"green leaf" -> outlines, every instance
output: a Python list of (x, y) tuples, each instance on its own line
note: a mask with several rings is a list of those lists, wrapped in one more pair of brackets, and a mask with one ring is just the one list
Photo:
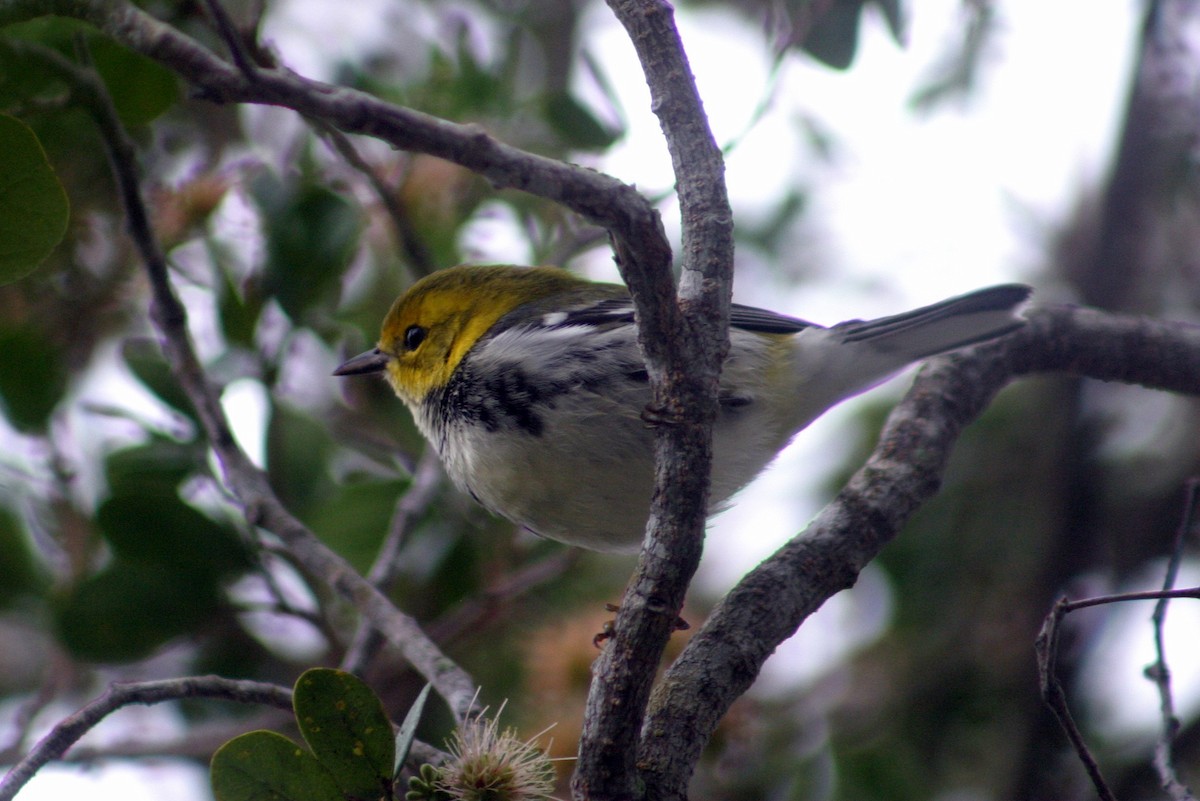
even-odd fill
[(211, 785), (216, 801), (343, 801), (342, 795), (330, 774), (313, 755), (288, 738), (271, 731), (253, 731), (239, 736), (226, 743), (214, 754), (210, 768)]
[(172, 373), (157, 344), (148, 339), (131, 339), (123, 342), (122, 353), (126, 363), (137, 379), (166, 404), (191, 419), (195, 420), (194, 408)]
[(375, 800), (388, 794), (393, 774), (394, 742), (391, 726), (379, 699), (368, 686), (352, 674), (332, 669), (316, 668), (307, 671), (299, 677), (294, 688), (293, 701), (297, 722), (306, 741), (318, 759), (329, 770), (347, 799)]
[[(17, 107), (33, 101), (48, 101), (65, 98), (68, 88), (60, 73), (39, 59), (31, 58), (16, 47), (0, 47), (0, 108)], [(48, 17), (28, 22), (5, 27), (2, 34), (6, 40), (28, 40), (47, 45), (38, 34), (47, 27)]]
[(395, 756), (393, 768), (393, 777), (398, 777), (409, 754), (423, 712), (432, 688), (431, 683), (426, 683), (408, 711), (402, 724), (395, 738)]
[(543, 110), (546, 121), (563, 139), (566, 145), (572, 148), (588, 150), (603, 150), (611, 146), (619, 135), (602, 124), (591, 112), (571, 94), (564, 91), (547, 96), (543, 102)]
[(108, 37), (98, 35), (89, 38), (89, 45), (97, 71), (105, 83), (119, 117), (126, 126), (133, 127), (147, 124), (162, 114), (175, 103), (179, 96), (178, 80), (172, 72), (146, 56), (123, 47)]
[[(0, 326), (0, 392), (9, 421), (17, 428), (26, 431), (42, 431), (67, 388), (67, 377), (59, 349), (41, 332), (29, 327), (6, 329)], [(6, 223), (0, 222), (0, 230)]]
[(350, 562), (357, 569), (364, 572), (369, 569), (394, 512), (396, 501), (407, 486), (407, 481), (360, 481), (342, 486), (336, 495), (320, 504), (305, 520), (319, 537)]
[(253, 184), (253, 193), (263, 211), (266, 239), (265, 290), (275, 298), (293, 321), (302, 321), (309, 307), (337, 285), (357, 246), (362, 225), (361, 211), (341, 196), (320, 185), (308, 182), (282, 183), (272, 176), (264, 175)]
[(118, 559), (102, 571), (81, 581), (60, 601), (56, 610), (58, 629), (63, 642), (74, 655), (82, 659), (104, 662), (128, 661), (144, 657), (166, 641), (191, 631), (216, 610), (218, 601), (211, 587), (198, 586), (183, 576), (174, 575), (160, 566), (134, 563)]
[(835, 0), (832, 6), (823, 14), (818, 17), (802, 44), (803, 49), (815, 58), (827, 65), (839, 69), (846, 69), (852, 64), (857, 49), (859, 22), (865, 0)]
[(334, 444), (327, 426), (320, 423), (308, 415), (285, 404), (273, 401), (266, 431), (266, 457), (269, 481), (284, 504), (295, 510), (303, 517), (309, 508), (324, 506), (333, 483), (327, 465)]
[[(81, 20), (47, 16), (6, 27), (3, 35), (54, 49), (73, 60), (76, 36), (83, 36), (97, 71), (104, 83), (120, 119), (126, 126), (133, 127), (147, 124), (168, 109), (179, 97), (178, 81), (172, 72), (148, 57), (122, 46), (90, 24)], [(56, 89), (61, 92), (61, 77), (34, 59), (18, 57), (0, 56), (0, 67), (6, 72), (4, 85), (11, 74), (16, 83), (0, 90), (0, 96), (6, 99), (34, 97)]]
[(158, 567), (176, 577), (187, 576), (198, 584), (213, 584), (224, 575), (249, 568), (251, 561), (246, 548), (231, 528), (216, 523), (172, 494), (153, 495), (117, 495), (104, 502), (95, 514), (97, 524), (118, 555), (125, 560)]
[(29, 542), (16, 518), (5, 509), (0, 508), (0, 608), (5, 607), (21, 596), (35, 592), (41, 587)]
[(32, 3), (5, 3), (0, 5), (0, 26), (13, 26), (42, 16), (52, 12), (42, 4)]
[(263, 300), (257, 285), (252, 283), (245, 287), (240, 287), (234, 284), (233, 277), (228, 270), (223, 270), (224, 282), (219, 292), (218, 311), (222, 333), (229, 342), (251, 348), (254, 344), (254, 336), (263, 307)]
[(48, 161), (40, 143), (27, 125), (12, 117), (0, 114), (0, 173), (0, 284), (11, 283), (29, 274), (44, 260), (63, 238), (69, 218), (69, 206), (66, 194)]
[(109, 488), (114, 496), (123, 495), (133, 496), (175, 494), (182, 482), (203, 466), (204, 449), (183, 444), (161, 437), (156, 437), (143, 444), (114, 452), (106, 459), (106, 475)]

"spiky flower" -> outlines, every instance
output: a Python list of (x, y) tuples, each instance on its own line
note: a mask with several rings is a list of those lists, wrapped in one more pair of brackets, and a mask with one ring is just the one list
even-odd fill
[(457, 801), (539, 801), (548, 798), (554, 787), (555, 772), (551, 759), (532, 741), (522, 741), (511, 727), (500, 731), (496, 719), (485, 719), (482, 715), (465, 723), (456, 729), (448, 746), (453, 759), (442, 766), (436, 788)]

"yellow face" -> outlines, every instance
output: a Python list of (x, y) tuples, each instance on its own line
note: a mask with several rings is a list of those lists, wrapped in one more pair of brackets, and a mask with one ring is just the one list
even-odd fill
[(503, 266), (473, 267), (462, 266), (439, 271), (419, 281), (395, 301), (384, 321), (378, 347), (388, 358), (386, 374), (396, 394), (410, 406), (418, 406), (431, 391), (444, 386), (469, 350), (500, 318), (520, 305), (574, 289), (586, 283), (583, 279), (554, 267), (523, 268)]

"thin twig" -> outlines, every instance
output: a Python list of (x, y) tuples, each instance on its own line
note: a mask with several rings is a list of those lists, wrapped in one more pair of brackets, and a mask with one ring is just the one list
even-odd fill
[(266, 683), (231, 679), (215, 676), (202, 676), (129, 684), (114, 684), (102, 695), (56, 725), (0, 782), (0, 801), (11, 801), (18, 791), (47, 763), (59, 757), (85, 734), (113, 712), (124, 706), (135, 704), (149, 705), (187, 698), (213, 698), (241, 703), (265, 705), (291, 710), (291, 692), (286, 688)]
[[(1144, 600), (1157, 600), (1154, 622), (1158, 661), (1146, 669), (1147, 675), (1158, 687), (1162, 701), (1163, 735), (1156, 749), (1154, 761), (1164, 787), (1175, 801), (1194, 801), (1189, 789), (1177, 779), (1171, 749), (1180, 724), (1173, 714), (1169, 672), (1166, 666), (1162, 642), (1162, 621), (1166, 613), (1161, 611), (1169, 599), (1180, 598), (1200, 598), (1200, 587), (1172, 589), (1177, 572), (1178, 564), (1168, 567), (1168, 575), (1161, 590), (1122, 593), (1071, 601), (1064, 597), (1059, 600), (1047, 616), (1035, 644), (1042, 698), (1058, 720), (1101, 798), (1108, 801), (1115, 798), (1104, 780), (1097, 761), (1088, 746), (1070, 711), (1062, 685), (1057, 676), (1057, 663), (1062, 620), (1071, 612), (1102, 605)], [(1192, 481), (1189, 485), (1189, 494), (1181, 531), (1190, 531), (1194, 518), (1198, 482)]]
[(424, 451), (415, 468), (409, 488), (398, 500), (383, 544), (367, 575), (368, 580), (385, 593), (391, 590), (399, 573), (401, 551), (406, 543), (414, 521), (426, 512), (436, 496), (445, 475), (435, 448), (428, 447)]
[(243, 74), (247, 80), (254, 81), (258, 73), (258, 67), (232, 19), (219, 0), (203, 0), (203, 5), (208, 12), (221, 38), (225, 42), (234, 63)]
[(407, 258), (407, 264), (411, 269), (410, 281), (431, 274), (437, 267), (433, 255), (412, 224), (410, 216), (401, 201), (397, 189), (386, 184), (375, 168), (364, 159), (346, 135), (323, 120), (308, 117), (309, 122), (336, 152), (355, 170), (364, 176), (385, 211), (392, 226), (395, 239)]
[(1086, 608), (1116, 603), (1144, 600), (1164, 600), (1188, 598), (1196, 599), (1200, 598), (1200, 587), (1179, 589), (1138, 591), (1091, 597), (1074, 601), (1066, 601), (1066, 612), (1071, 612)]
[[(398, 499), (386, 537), (367, 575), (367, 580), (382, 593), (388, 594), (394, 585), (401, 565), (400, 555), (414, 520), (424, 513), (434, 498), (444, 475), (436, 450), (431, 447), (425, 449), (412, 474), (412, 482), (406, 492)], [(342, 660), (342, 669), (354, 673), (360, 673), (374, 656), (382, 642), (381, 633), (368, 621), (363, 621)]]
[(1070, 605), (1066, 598), (1061, 598), (1046, 617), (1035, 644), (1038, 659), (1039, 679), (1042, 697), (1059, 722), (1075, 750), (1102, 801), (1116, 801), (1116, 797), (1106, 783), (1099, 766), (1071, 714), (1062, 685), (1057, 676), (1057, 666), (1060, 625)]
[[(1171, 675), (1166, 659), (1164, 629), (1169, 598), (1164, 596), (1156, 605), (1152, 618), (1153, 624), (1156, 659), (1145, 671), (1146, 676), (1155, 686), (1159, 694), (1162, 730), (1156, 746), (1153, 762), (1163, 788), (1174, 801), (1193, 801), (1194, 797), (1188, 787), (1180, 780), (1177, 769), (1174, 746), (1181, 724), (1175, 713), (1171, 684)], [(1200, 492), (1200, 480), (1194, 478), (1188, 481), (1185, 505), (1163, 581), (1163, 592), (1172, 590), (1177, 579), (1185, 545), (1196, 523), (1197, 497)]]
[(166, 757), (185, 758), (207, 763), (219, 748), (230, 740), (246, 732), (265, 729), (279, 730), (295, 729), (295, 718), (291, 710), (279, 707), (261, 709), (255, 714), (202, 722), (194, 722), (177, 738), (164, 739), (161, 735), (148, 738), (139, 738), (136, 731), (127, 739), (95, 746), (79, 743), (60, 756), (57, 761), (66, 764), (89, 764), (120, 759), (129, 760), (141, 760)]
[(429, 624), (429, 633), (441, 644), (451, 643), (467, 633), (475, 633), (483, 622), (494, 617), (497, 610), (507, 603), (522, 596), (538, 586), (562, 575), (578, 561), (581, 552), (576, 549), (563, 549), (502, 577), (479, 593), (465, 600), (461, 604)]

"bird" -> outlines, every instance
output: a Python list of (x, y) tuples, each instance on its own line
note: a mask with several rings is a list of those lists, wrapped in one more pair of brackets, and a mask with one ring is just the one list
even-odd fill
[[(632, 299), (625, 286), (591, 281), (562, 268), (502, 265), (462, 266), (441, 269), (417, 281), (394, 301), (383, 322), (377, 346), (337, 366), (334, 376), (382, 374), (411, 413), (418, 429), (437, 451), (449, 477), (483, 507), (545, 538), (597, 551), (630, 553), (639, 547), (647, 524), (654, 479), (654, 433), (643, 415), (651, 400), (648, 375), (638, 343)], [(1003, 283), (902, 313), (873, 320), (850, 320), (828, 327), (763, 309), (733, 303), (730, 315), (730, 345), (721, 373), (713, 435), (710, 514), (722, 510), (736, 492), (752, 480), (796, 434), (833, 405), (876, 386), (916, 361), (1004, 336), (1025, 324), (1018, 310), (1032, 292), (1026, 285)]]

